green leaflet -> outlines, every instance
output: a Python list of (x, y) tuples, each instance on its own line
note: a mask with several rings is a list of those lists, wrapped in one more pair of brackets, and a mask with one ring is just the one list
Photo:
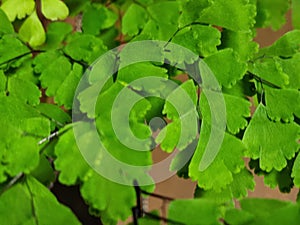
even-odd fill
[(29, 173), (38, 165), (39, 159), (39, 154), (38, 141), (43, 138), (49, 135), (50, 131), (50, 122), (39, 114), (35, 109), (23, 103), (17, 98), (11, 96), (7, 97), (0, 97), (1, 105), (0, 109), (1, 127), (7, 128), (1, 130), (1, 136), (2, 138), (0, 142), (1, 149), (0, 153), (2, 166), (0, 172), (0, 181), (2, 182), (6, 180), (8, 175), (11, 176), (15, 176), (22, 172)]
[(258, 27), (266, 27), (271, 26), (274, 30), (278, 30), (279, 29), (286, 23), (286, 19), (285, 16), (290, 6), (290, 5), (289, 1), (281, 0), (257, 0), (257, 6), (256, 4), (257, 9), (256, 22), (255, 26)]
[(56, 105), (45, 103), (40, 103), (40, 104), (36, 106), (36, 108), (41, 114), (50, 119), (51, 119), (51, 123), (52, 121), (56, 126), (60, 127), (66, 125), (66, 124), (71, 122), (71, 118), (69, 115)]
[(249, 165), (250, 169), (254, 169), (255, 174), (259, 175), (259, 176), (263, 175), (264, 177), (264, 181), (265, 185), (270, 187), (271, 188), (275, 188), (278, 186), (279, 190), (283, 193), (289, 193), (293, 187), (294, 186), (293, 179), (291, 176), (294, 160), (295, 159), (292, 159), (287, 161), (287, 166), (280, 171), (276, 171), (274, 168), (272, 171), (268, 172), (263, 171), (260, 167), (259, 159), (255, 160), (251, 159), (249, 163)]
[(167, 96), (166, 101), (163, 110), (163, 114), (167, 114), (166, 115), (168, 119), (173, 121), (163, 128), (157, 137), (155, 141), (160, 144), (162, 149), (167, 152), (172, 152), (175, 148), (182, 150), (185, 148), (195, 139), (198, 132), (198, 114), (196, 109), (197, 99), (197, 91), (195, 86), (192, 80), (189, 80), (178, 87)]
[(226, 29), (222, 31), (222, 37), (221, 41), (222, 43), (221, 48), (232, 48), (239, 56), (241, 60), (245, 61), (251, 59), (255, 53), (257, 53), (259, 49), (259, 45), (255, 42), (253, 40), (254, 34), (251, 32), (240, 32), (242, 31), (237, 32)]
[(292, 0), (292, 21), (294, 29), (300, 29), (300, 18), (299, 13), (296, 12), (299, 12), (300, 8), (300, 1), (298, 0)]
[(115, 183), (106, 179), (94, 172), (93, 172), (90, 178), (82, 185), (81, 189), (81, 193), (84, 199), (90, 204), (93, 209), (98, 211), (104, 224), (117, 224), (118, 219), (125, 221), (130, 214), (131, 216), (131, 209), (135, 204), (135, 197), (134, 188), (130, 186), (120, 185), (122, 184)]
[(64, 49), (65, 54), (69, 55), (72, 59), (79, 61), (83, 61), (89, 64), (93, 62), (104, 53), (107, 49), (107, 47), (103, 44), (102, 40), (91, 35), (78, 33), (75, 33), (67, 39), (67, 44), (65, 48)]
[(43, 87), (46, 88), (46, 94), (49, 96), (54, 96), (54, 100), (60, 105), (64, 105), (68, 109), (72, 108), (73, 99), (75, 90), (83, 72), (82, 66), (76, 63), (72, 65), (68, 59), (57, 51), (47, 51), (49, 52), (39, 54), (34, 60), (35, 72), (41, 73), (39, 78)]
[(297, 155), (299, 156), (297, 156), (293, 166), (292, 171), (291, 177), (295, 179), (293, 181), (296, 187), (300, 187), (300, 154)]
[(231, 87), (239, 80), (241, 80), (247, 70), (246, 63), (240, 61), (238, 57), (233, 51), (232, 49), (226, 48), (228, 49), (221, 50), (216, 53), (205, 58), (204, 57), (204, 61), (211, 70), (213, 73), (216, 79), (218, 80), (219, 84), (225, 87)]
[(200, 16), (202, 11), (209, 6), (209, 2), (206, 0), (189, 0), (185, 1), (182, 1), (182, 10), (181, 14), (179, 18), (179, 27), (183, 27), (194, 22), (198, 20)]
[(7, 90), (10, 95), (14, 97), (18, 98), (24, 102), (29, 104), (31, 105), (35, 105), (39, 104), (41, 95), (41, 93), (38, 87), (33, 83), (29, 81), (17, 78), (18, 77), (9, 77), (8, 79)]
[(7, 78), (2, 70), (0, 70), (0, 95), (1, 97), (6, 95), (7, 91), (6, 93), (7, 89), (6, 91)]
[(274, 56), (291, 57), (292, 56), (300, 50), (299, 44), (300, 42), (300, 30), (293, 30), (286, 33), (278, 39), (275, 43), (268, 47), (260, 49), (259, 55)]
[[(74, 185), (80, 181), (84, 181), (87, 179), (90, 168), (81, 154), (77, 146), (74, 134), (72, 129), (70, 129), (60, 136), (58, 141), (55, 147), (55, 152), (56, 158), (54, 162), (55, 167), (60, 173), (58, 178), (61, 183), (68, 185)], [(76, 166), (73, 170), (68, 169), (73, 165), (73, 162), (76, 162)], [(85, 138), (90, 138), (91, 136), (88, 132), (85, 136)]]
[(294, 120), (294, 115), (300, 118), (300, 92), (294, 89), (275, 89), (269, 88), (265, 90), (266, 108), (269, 117), (274, 120), (277, 121), (282, 120), (286, 122), (289, 122)]
[(41, 154), (40, 157), (38, 166), (32, 171), (31, 171), (30, 175), (32, 176), (44, 185), (48, 187), (53, 183), (51, 182), (55, 182), (56, 178), (54, 169), (51, 162), (50, 161), (45, 154)]
[(221, 34), (217, 29), (210, 26), (196, 25), (192, 25), (181, 30), (173, 37), (172, 42), (173, 42), (181, 46), (189, 49), (193, 51), (195, 54), (206, 57), (217, 52), (217, 46), (221, 44), (220, 40), (221, 36)]
[(6, 0), (5, 2), (4, 0), (1, 6), (1, 9), (5, 12), (8, 17), (10, 21), (14, 21), (16, 18), (21, 19), (22, 19), (33, 12), (35, 5), (35, 4), (34, 0)]
[[(178, 20), (180, 13), (180, 7), (178, 2), (174, 1), (165, 1), (152, 4), (148, 6), (142, 6), (135, 4), (131, 4), (125, 14), (122, 21), (122, 33), (127, 34), (131, 37), (138, 35), (134, 40), (147, 40), (152, 39), (159, 40), (163, 40), (167, 41), (174, 35), (178, 28)], [(163, 15), (161, 12), (164, 11)]]
[(284, 72), (278, 57), (273, 57), (275, 58), (267, 58), (255, 61), (254, 63), (249, 65), (249, 71), (254, 74), (258, 76), (264, 80), (271, 83), (272, 84), (277, 86), (283, 88), (289, 85), (289, 76)]
[[(106, 91), (101, 94), (98, 98), (96, 108), (96, 125), (103, 144), (110, 154), (120, 161), (130, 165), (146, 166), (151, 164), (151, 153), (148, 151), (151, 149), (152, 143), (150, 136), (151, 134), (149, 127), (143, 121), (137, 121), (134, 116), (138, 114), (144, 116), (151, 106), (149, 102), (146, 101), (146, 105), (140, 108), (138, 112), (132, 114), (132, 110), (139, 109), (139, 108), (132, 108), (131, 103), (140, 104), (145, 104), (140, 96), (130, 89), (124, 88), (119, 83), (115, 83)], [(117, 96), (122, 96), (125, 98), (116, 99)], [(141, 135), (143, 137), (138, 137), (137, 134)], [(135, 126), (135, 130), (131, 129)], [(126, 92), (122, 93), (121, 90)]]
[[(297, 124), (293, 122), (285, 124), (280, 122), (274, 122), (270, 120), (267, 116), (267, 111), (263, 105), (259, 105), (257, 109), (244, 134), (243, 142), (247, 148), (246, 155), (254, 159), (260, 159), (260, 168), (268, 172), (269, 172), (273, 169), (280, 171), (287, 165), (287, 160), (293, 158), (295, 154), (299, 149), (299, 145), (296, 140), (299, 140), (299, 132), (300, 128)], [(272, 139), (270, 139), (270, 134), (272, 134)]]
[(300, 87), (300, 76), (298, 72), (300, 68), (300, 53), (295, 53), (291, 58), (285, 59), (280, 59), (279, 62), (282, 68), (283, 72), (287, 74), (289, 78), (289, 84), (286, 86), (289, 88), (298, 89), (299, 91)]
[[(161, 1), (163, 2), (158, 2), (152, 5), (147, 8), (149, 12), (149, 13), (156, 22), (161, 23), (168, 23), (177, 25), (177, 23), (179, 15), (179, 3), (175, 1)], [(166, 13), (161, 13), (161, 11), (163, 11)]]
[(28, 42), (30, 46), (35, 47), (42, 45), (45, 41), (46, 39), (45, 32), (43, 26), (38, 17), (35, 11), (24, 21), (24, 22), (20, 28), (19, 31), (19, 35), (22, 41), (27, 42)]
[(168, 211), (168, 218), (173, 220), (187, 225), (208, 225), (206, 224), (216, 225), (220, 224), (219, 219), (221, 216), (221, 210), (215, 202), (203, 199), (185, 199), (180, 200), (175, 200), (170, 203)]
[[(229, 1), (216, 0), (210, 2), (210, 4), (207, 8), (203, 9), (198, 20), (198, 21), (215, 25), (223, 27), (233, 31), (238, 31), (249, 32), (252, 27), (254, 26), (255, 22), (254, 18), (256, 13), (254, 5), (248, 1), (235, 0)], [(242, 11), (244, 13), (238, 13)]]
[(299, 205), (291, 202), (287, 202), (273, 199), (260, 199), (250, 198), (248, 199), (244, 199), (240, 201), (241, 205), (241, 210), (237, 209), (230, 209), (226, 211), (225, 217), (225, 221), (230, 224), (235, 225), (254, 225), (258, 224), (269, 225), (276, 225), (285, 224), (298, 225), (300, 217), (299, 210)]
[[(148, 35), (154, 39), (162, 40), (167, 41), (174, 35), (178, 28), (178, 21), (180, 13), (179, 3), (175, 1), (161, 1), (163, 2), (158, 2), (148, 7), (147, 9), (151, 18), (145, 26), (142, 32), (142, 34), (144, 34)], [(164, 12), (163, 14), (160, 12)]]
[[(100, 214), (102, 221), (107, 224), (116, 224), (117, 220), (120, 219), (125, 220), (131, 213), (131, 209), (135, 204), (135, 197), (134, 188), (129, 186), (118, 184), (112, 181), (106, 179), (94, 171), (86, 162), (79, 150), (75, 140), (73, 130), (68, 130), (66, 133), (62, 134), (55, 148), (55, 153), (57, 157), (55, 161), (55, 168), (60, 171), (59, 180), (64, 184), (71, 185), (79, 182), (79, 181), (83, 182), (81, 189), (81, 193), (84, 199), (90, 204), (91, 208)], [(83, 141), (84, 144), (89, 146), (91, 151), (93, 147), (92, 139), (98, 137), (93, 137), (94, 134), (89, 130), (89, 125), (85, 123), (84, 127), (88, 130), (76, 141)], [(95, 152), (96, 156), (92, 160), (101, 160), (101, 151)], [(123, 151), (123, 157), (131, 152)], [(112, 170), (116, 168), (107, 168), (108, 170)], [(73, 169), (69, 170), (71, 166)]]
[[(250, 102), (245, 99), (231, 95), (225, 94), (223, 94), (224, 100), (225, 100), (227, 124), (226, 123), (227, 129), (228, 131), (233, 134), (237, 134), (241, 129), (245, 129), (247, 127), (248, 123), (246, 119), (248, 117), (250, 117)], [(200, 103), (200, 108), (202, 115), (203, 119), (204, 119), (210, 123), (211, 123), (211, 111), (210, 106), (206, 97), (204, 93), (201, 94)]]
[[(31, 176), (26, 176), (24, 181), (15, 185), (5, 192), (0, 196), (0, 218), (3, 225), (10, 225), (27, 224), (25, 225), (52, 224), (60, 225), (67, 224), (77, 225), (81, 224), (71, 211), (70, 209), (60, 204), (56, 199), (54, 195), (45, 187)], [(14, 209), (14, 213), (10, 213), (12, 208)]]
[(0, 22), (1, 20), (0, 29), (0, 36), (2, 36), (4, 34), (10, 34), (14, 33), (14, 29), (7, 16), (4, 11), (0, 8)]
[(98, 4), (90, 4), (85, 10), (83, 14), (82, 21), (82, 28), (83, 32), (87, 34), (98, 35), (100, 32), (100, 30), (106, 29), (114, 25), (118, 18), (116, 14), (102, 5)]
[(291, 176), (292, 170), (292, 164), (289, 160), (288, 164), (289, 165), (279, 172), (275, 170), (273, 170), (269, 173), (264, 175), (264, 183), (268, 186), (272, 188), (274, 188), (277, 186), (282, 193), (290, 193), (290, 192), (294, 185), (293, 180)]
[[(7, 95), (18, 98), (21, 101), (30, 105), (36, 105), (40, 103), (41, 93), (37, 84), (37, 77), (33, 75), (33, 70), (31, 66), (32, 60), (30, 59), (25, 60), (28, 57), (25, 57), (18, 62), (13, 65), (16, 66), (21, 66), (16, 69), (12, 70), (8, 70), (4, 73), (1, 74), (3, 81), (3, 86), (2, 91)], [(16, 65), (19, 64), (21, 65)]]
[[(7, 64), (12, 60), (29, 52), (29, 50), (21, 41), (14, 37), (10, 35), (5, 35), (0, 38), (0, 68), (5, 67), (3, 68), (7, 69)], [(10, 49), (10, 51), (7, 51), (7, 49)]]
[(41, 10), (43, 14), (47, 19), (54, 20), (58, 20), (58, 19), (62, 20), (66, 18), (68, 16), (69, 12), (68, 8), (63, 1), (57, 0), (41, 0)]
[(223, 93), (236, 96), (238, 97), (245, 98), (248, 96), (254, 96), (256, 93), (255, 83), (250, 75), (245, 75), (242, 80), (237, 81), (237, 82), (233, 87), (229, 88), (223, 88)]
[[(165, 84), (157, 85), (156, 86), (157, 82), (152, 78), (156, 77), (163, 78), (158, 80), (161, 82), (163, 81), (167, 81), (168, 77), (167, 70), (163, 68), (156, 66), (149, 62), (139, 62), (141, 63), (137, 63), (130, 65), (129, 65), (123, 68), (118, 71), (117, 79), (123, 86), (129, 85), (134, 89), (141, 91), (142, 90), (148, 92), (152, 92), (152, 93), (160, 89), (161, 88), (157, 86), (162, 86), (165, 88)], [(150, 83), (154, 81), (154, 84)], [(145, 80), (142, 79), (144, 78)], [(140, 81), (138, 80), (141, 79)]]
[(70, 24), (63, 22), (53, 22), (48, 25), (46, 35), (46, 41), (45, 46), (40, 47), (43, 49), (50, 50), (55, 50), (55, 49), (63, 47), (62, 41), (63, 42), (67, 35), (71, 33), (73, 28), (72, 27)]
[(204, 170), (200, 170), (200, 163), (201, 159), (205, 152), (215, 151), (212, 149), (210, 149), (213, 145), (208, 146), (210, 136), (214, 137), (216, 143), (219, 141), (214, 130), (215, 129), (220, 132), (226, 132), (224, 131), (219, 131), (218, 128), (213, 127), (206, 122), (204, 119), (201, 126), (199, 142), (189, 167), (189, 175), (192, 180), (197, 180), (198, 186), (206, 190), (213, 190), (218, 192), (223, 189), (233, 181), (233, 174), (239, 173), (244, 167), (244, 163), (242, 158), (245, 150), (243, 143), (235, 137), (229, 134), (225, 133), (224, 138), (221, 145), (219, 150), (215, 158), (209, 166)]
[(138, 34), (139, 30), (143, 28), (147, 20), (148, 16), (146, 10), (142, 7), (136, 4), (131, 4), (124, 15), (122, 21), (122, 33), (126, 35), (127, 33), (129, 36), (133, 36)]
[(241, 199), (247, 196), (248, 194), (248, 190), (254, 190), (255, 184), (254, 178), (252, 174), (245, 168), (238, 173), (233, 175), (233, 181), (223, 189), (222, 190), (218, 192), (219, 191), (210, 190), (206, 191), (198, 187), (196, 189), (194, 194), (195, 198), (207, 199), (208, 200), (213, 201), (219, 204), (228, 203), (229, 203), (234, 199)]

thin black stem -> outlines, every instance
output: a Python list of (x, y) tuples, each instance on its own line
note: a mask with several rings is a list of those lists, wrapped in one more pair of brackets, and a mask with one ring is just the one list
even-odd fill
[(145, 215), (153, 219), (160, 221), (171, 223), (174, 224), (183, 225), (185, 224), (174, 220), (163, 217), (157, 216), (157, 215), (146, 212), (144, 212)]
[(140, 190), (141, 193), (154, 197), (170, 201), (175, 200), (172, 198), (168, 197), (153, 193), (148, 192), (143, 190)]
[(27, 52), (17, 56), (13, 58), (8, 60), (1, 63), (0, 62), (0, 66), (10, 63), (21, 58), (30, 54), (40, 53), (42, 52), (46, 52), (42, 50), (33, 50), (28, 52)]
[(247, 73), (251, 76), (256, 80), (262, 84), (265, 84), (273, 88), (280, 89), (282, 88), (272, 83), (271, 82), (261, 78), (261, 77), (258, 76), (248, 71)]
[(71, 62), (75, 62), (79, 64), (85, 68), (85, 69), (89, 68), (90, 65), (82, 61), (78, 60), (75, 59), (70, 56), (64, 52), (62, 50), (63, 55), (71, 61)]

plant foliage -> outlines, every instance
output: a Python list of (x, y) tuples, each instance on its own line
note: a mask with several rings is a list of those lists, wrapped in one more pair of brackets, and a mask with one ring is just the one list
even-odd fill
[[(134, 188), (108, 180), (93, 170), (80, 153), (72, 128), (79, 123), (86, 131), (79, 139), (91, 146), (94, 133), (90, 132), (89, 122), (72, 122), (73, 100), (80, 103), (81, 113), (85, 113), (85, 120), (95, 119), (97, 130), (108, 152), (120, 161), (136, 166), (153, 164), (152, 151), (134, 151), (119, 141), (113, 129), (110, 115), (115, 99), (123, 88), (136, 79), (143, 77), (154, 76), (164, 80), (176, 81), (185, 92), (186, 99), (175, 90), (169, 90), (165, 100), (147, 97), (137, 103), (130, 112), (129, 119), (131, 130), (140, 139), (152, 137), (152, 131), (161, 130), (156, 138), (144, 144), (143, 149), (151, 149), (154, 141), (165, 152), (172, 153), (176, 146), (183, 154), (192, 145), (196, 146), (192, 158), (183, 169), (176, 167), (182, 159), (180, 153), (172, 162), (171, 169), (178, 170), (178, 175), (196, 181), (198, 185), (195, 192), (195, 199), (172, 201), (169, 207), (168, 218), (183, 224), (219, 224), (242, 225), (258, 224), (267, 225), (281, 224), (298, 225), (300, 220), (300, 203), (247, 198), (247, 192), (255, 188), (254, 173), (265, 176), (265, 185), (279, 188), (283, 193), (300, 187), (300, 78), (300, 37), (299, 0), (271, 0), (161, 0), (98, 1), (84, 0), (2, 0), (0, 7), (0, 103), (0, 220), (2, 225), (33, 224), (81, 224), (71, 210), (57, 201), (49, 189), (51, 183), (56, 181), (66, 185), (79, 185), (82, 197), (89, 205), (92, 213), (100, 217), (103, 224), (114, 224), (129, 217), (136, 202)], [(105, 85), (104, 91), (100, 93), (95, 108), (85, 96), (95, 92), (92, 87), (83, 91), (74, 99), (76, 87), (83, 75), (97, 58), (118, 45), (142, 40), (159, 40), (178, 44), (192, 51), (206, 63), (215, 75), (224, 95), (226, 110), (226, 132), (218, 154), (210, 166), (204, 170), (199, 170), (199, 165), (210, 136), (213, 126), (208, 97), (190, 76), (186, 82), (177, 81), (176, 76), (183, 72), (163, 62), (174, 62), (182, 57), (181, 63), (188, 69), (197, 59), (185, 61), (183, 56), (162, 54), (160, 63), (146, 62), (131, 65), (118, 71)], [(257, 28), (270, 27), (277, 30), (286, 23), (285, 14), (292, 9), (292, 21), (295, 29), (284, 34), (270, 46), (262, 48), (254, 40)], [(180, 116), (170, 102), (173, 98), (186, 107), (184, 117)], [(152, 117), (160, 117), (168, 122), (165, 127), (149, 127)], [(152, 180), (146, 169), (137, 178), (125, 173), (124, 179), (132, 182), (136, 179)], [(140, 91), (146, 91), (142, 84), (137, 84), (129, 92), (133, 97), (138, 96)], [(167, 88), (162, 83), (153, 85), (151, 92), (159, 92)], [(182, 135), (180, 131), (182, 121), (188, 124), (190, 129)], [(140, 224), (155, 224), (151, 219), (141, 218)], [(105, 163), (100, 155), (95, 155), (94, 161)], [(241, 208), (234, 208), (233, 200), (240, 201)], [(90, 76), (89, 83), (97, 83), (97, 77)], [(197, 118), (197, 124), (190, 123), (190, 118)], [(154, 186), (147, 186), (141, 188), (152, 191)], [(103, 66), (99, 73), (109, 73)], [(245, 162), (244, 157), (250, 159), (249, 168)], [(191, 105), (186, 104), (187, 98), (193, 101)], [(121, 63), (127, 59), (121, 55)]]

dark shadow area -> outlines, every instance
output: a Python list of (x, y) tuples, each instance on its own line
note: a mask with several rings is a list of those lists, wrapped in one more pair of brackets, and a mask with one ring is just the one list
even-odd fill
[(96, 217), (89, 214), (89, 208), (80, 195), (79, 186), (66, 186), (56, 182), (52, 188), (51, 189), (51, 190), (56, 197), (57, 197), (58, 201), (65, 205), (69, 207), (77, 217), (82, 224), (83, 225), (102, 225), (100, 219)]

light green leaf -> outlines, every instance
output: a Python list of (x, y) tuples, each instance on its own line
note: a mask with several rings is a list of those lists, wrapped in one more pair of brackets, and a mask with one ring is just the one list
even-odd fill
[(21, 39), (25, 42), (28, 42), (30, 46), (35, 47), (36, 47), (43, 44), (44, 43), (46, 39), (45, 32), (43, 26), (38, 17), (35, 11), (24, 21), (24, 22), (20, 28), (19, 31), (19, 35)]
[(2, 36), (4, 34), (12, 34), (14, 33), (14, 29), (7, 16), (4, 11), (0, 8), (0, 22), (1, 20), (0, 29), (0, 36)]
[(59, 0), (41, 0), (41, 10), (43, 14), (47, 19), (54, 20), (59, 20), (57, 19), (63, 20), (67, 17), (69, 13), (69, 9), (68, 8), (63, 1)]
[(17, 17), (18, 19), (22, 19), (28, 15), (32, 14), (33, 10), (34, 10), (35, 4), (34, 0), (5, 0), (1, 6), (2, 10), (5, 12), (8, 17), (10, 21), (14, 21), (16, 18)]
[[(247, 148), (246, 156), (250, 157), (253, 159), (260, 159), (260, 168), (268, 172), (269, 172), (273, 169), (280, 171), (287, 165), (287, 160), (293, 158), (295, 154), (299, 149), (299, 143), (296, 143), (299, 139), (300, 126), (293, 122), (286, 124), (279, 122), (274, 122), (268, 119), (267, 115), (267, 111), (263, 105), (259, 105), (244, 134), (243, 142)], [(269, 139), (271, 135), (272, 139)]]
[[(208, 168), (203, 171), (199, 168), (201, 159), (205, 151), (209, 152), (215, 150), (207, 148), (207, 144), (211, 135), (214, 135), (212, 131), (219, 128), (212, 128), (204, 119), (201, 126), (199, 142), (189, 167), (189, 175), (192, 180), (198, 180), (198, 186), (206, 190), (213, 190), (218, 192), (225, 188), (233, 181), (233, 174), (239, 173), (244, 167), (244, 162), (242, 158), (245, 148), (243, 144), (240, 140), (233, 136), (229, 134), (225, 133), (224, 138), (221, 145), (217, 155)], [(217, 139), (220, 137), (215, 137), (213, 138)], [(218, 131), (221, 132), (226, 132), (224, 131)]]
[(240, 61), (240, 60), (237, 55), (236, 55), (232, 49), (226, 48), (228, 49), (221, 50), (216, 53), (205, 58), (204, 61), (211, 70), (218, 81), (220, 85), (224, 86), (225, 87), (232, 87), (237, 81), (242, 79), (247, 69), (246, 63)]
[(203, 199), (183, 199), (181, 200), (175, 200), (170, 203), (168, 213), (168, 218), (180, 223), (188, 225), (209, 225), (207, 224), (215, 225), (222, 224), (218, 221), (221, 216), (221, 210), (215, 202)]
[(266, 27), (270, 26), (275, 30), (277, 30), (281, 28), (286, 22), (286, 18), (285, 16), (290, 6), (290, 2), (285, 0), (257, 0), (257, 9), (256, 22), (255, 26), (258, 27)]
[(223, 27), (229, 29), (233, 31), (238, 31), (249, 32), (252, 27), (254, 26), (255, 22), (254, 18), (256, 14), (255, 6), (247, 0), (247, 1), (234, 0), (230, 1), (215, 0), (210, 2), (211, 4), (210, 6), (202, 10), (200, 16), (199, 21)]
[(269, 117), (274, 120), (278, 121), (281, 119), (286, 122), (289, 122), (294, 120), (294, 115), (300, 118), (300, 92), (296, 90), (292, 89), (277, 89), (269, 88), (265, 90), (266, 105), (266, 109)]

